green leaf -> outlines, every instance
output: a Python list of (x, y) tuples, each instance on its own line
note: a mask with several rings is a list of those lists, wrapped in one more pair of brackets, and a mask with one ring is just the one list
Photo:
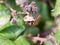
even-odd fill
[(0, 19), (0, 32), (4, 26), (9, 22), (10, 18), (10, 16), (1, 16)]
[(22, 10), (19, 5), (18, 7), (15, 2), (15, 0), (8, 0), (9, 6), (10, 4), (12, 8), (18, 11), (22, 11)]
[(54, 24), (53, 25), (53, 21), (49, 20), (51, 21), (46, 21), (45, 23), (44, 30), (48, 30), (52, 28)]
[(30, 45), (29, 41), (27, 41), (27, 39), (23, 36), (18, 37), (14, 42), (16, 45)]
[(17, 22), (16, 24), (19, 26), (24, 26), (25, 24), (23, 19), (23, 15), (18, 15), (16, 16)]
[(29, 36), (27, 35), (35, 36), (39, 34), (39, 29), (36, 27), (34, 27), (30, 26), (32, 27), (27, 27), (26, 32), (25, 30), (24, 35)]
[(55, 37), (57, 42), (60, 43), (60, 25), (59, 27), (58, 25), (57, 30), (55, 34)]
[(41, 6), (42, 4), (42, 8), (41, 10), (42, 18), (45, 20), (49, 20), (49, 14), (48, 5), (44, 2), (42, 2)]
[(14, 42), (13, 42), (10, 40), (0, 35), (0, 45), (15, 45)]
[(6, 4), (0, 3), (0, 12), (2, 10), (6, 10), (8, 8), (4, 5)]
[(60, 1), (60, 0), (56, 0), (55, 8), (52, 10), (52, 16), (57, 17), (55, 16), (60, 16), (60, 3), (59, 5)]
[(1, 31), (0, 30), (0, 35), (7, 37), (5, 38), (13, 39), (17, 38), (25, 29), (25, 27), (18, 27), (17, 25), (14, 25), (10, 26), (6, 28)]
[(0, 3), (0, 16), (5, 16), (10, 15), (10, 10), (5, 6), (6, 5), (2, 3), (1, 5)]
[(3, 28), (4, 30), (4, 28), (8, 23), (10, 19), (10, 10), (7, 10), (9, 9), (5, 6), (6, 5), (2, 3), (1, 5), (0, 3), (0, 32)]
[(55, 45), (50, 41), (46, 41), (48, 42), (44, 42), (44, 45)]

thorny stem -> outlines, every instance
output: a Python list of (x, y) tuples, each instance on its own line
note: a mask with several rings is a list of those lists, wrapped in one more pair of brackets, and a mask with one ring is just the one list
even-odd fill
[(5, 0), (4, 3), (6, 6), (6, 7), (10, 9), (12, 17), (14, 17), (14, 15), (21, 14), (27, 14), (23, 12), (18, 12), (11, 7), (7, 1), (8, 0)]
[[(56, 39), (55, 41), (54, 33), (56, 32), (56, 28), (55, 27), (52, 29), (51, 29), (50, 33), (51, 31), (50, 35), (46, 35), (48, 36), (44, 38), (37, 36), (32, 38), (35, 39), (33, 40), (40, 41), (40, 44), (42, 44), (42, 43), (47, 41), (50, 40), (55, 43), (53, 44), (56, 44)], [(46, 33), (47, 33), (47, 32), (46, 31)]]
[[(17, 11), (15, 10), (8, 4), (7, 0), (4, 1), (4, 2), (7, 7), (8, 8), (9, 8), (11, 12)], [(17, 12), (17, 14), (27, 14), (23, 12), (18, 11), (20, 12)]]
[[(53, 10), (52, 15), (54, 15), (54, 22), (55, 26), (59, 24), (56, 24), (57, 16), (59, 16), (60, 14), (60, 0), (56, 0), (56, 3), (54, 11)], [(56, 41), (54, 37), (55, 36), (51, 36), (42, 40), (42, 38), (38, 37), (34, 37), (35, 40), (39, 40), (45, 42), (45, 40), (48, 41), (46, 40), (52, 40), (50, 41), (54, 42), (55, 45), (59, 45), (60, 44), (56, 43)], [(57, 32), (56, 31), (56, 29), (58, 27), (55, 27), (55, 29), (53, 31)], [(53, 35), (54, 35), (54, 34), (53, 33)], [(49, 38), (50, 39), (48, 39), (48, 38)]]
[(35, 42), (39, 41), (40, 43), (40, 45), (42, 45), (42, 43), (47, 41), (47, 38), (43, 38), (36, 36), (38, 37), (33, 37), (33, 41), (37, 41)]
[(4, 3), (7, 7), (8, 8), (13, 12), (15, 10), (8, 4), (7, 0), (5, 0)]

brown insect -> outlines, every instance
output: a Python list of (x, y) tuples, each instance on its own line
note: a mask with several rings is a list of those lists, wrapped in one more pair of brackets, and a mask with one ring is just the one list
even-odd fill
[(16, 4), (20, 6), (22, 9), (24, 14), (25, 12), (26, 16), (23, 18), (25, 22), (29, 24), (30, 25), (34, 25), (35, 26), (36, 24), (37, 26), (40, 21), (41, 17), (38, 13), (38, 8), (35, 1), (33, 1), (30, 3), (29, 4), (29, 0), (16, 0)]
[(28, 22), (28, 24), (33, 26), (38, 25), (39, 21), (40, 22), (41, 17), (42, 16), (38, 15), (38, 7), (36, 6), (36, 2), (32, 1), (29, 5), (25, 5), (24, 10), (26, 12), (28, 12), (27, 16), (24, 17), (24, 21), (27, 22)]

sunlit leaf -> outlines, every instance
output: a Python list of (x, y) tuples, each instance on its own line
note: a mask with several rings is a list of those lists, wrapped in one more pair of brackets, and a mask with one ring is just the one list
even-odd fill
[(12, 41), (0, 35), (0, 45), (15, 45)]
[(0, 32), (4, 27), (9, 21), (10, 19), (10, 10), (7, 10), (9, 9), (5, 6), (6, 5), (2, 3), (1, 5), (0, 3)]
[(10, 16), (3, 16), (1, 17), (0, 18), (0, 32), (2, 27), (3, 28), (9, 21), (10, 19)]

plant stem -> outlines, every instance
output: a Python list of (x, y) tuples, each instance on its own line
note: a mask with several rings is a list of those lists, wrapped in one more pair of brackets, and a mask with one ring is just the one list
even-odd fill
[(13, 13), (14, 9), (8, 4), (7, 0), (5, 0), (4, 3), (7, 7), (8, 9), (9, 7), (10, 11), (12, 11)]

